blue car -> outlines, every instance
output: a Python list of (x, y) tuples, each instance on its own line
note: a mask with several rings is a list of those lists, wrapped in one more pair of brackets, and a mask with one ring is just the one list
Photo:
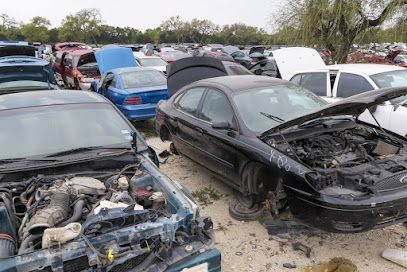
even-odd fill
[(168, 92), (165, 74), (152, 68), (139, 67), (136, 62), (131, 49), (127, 48), (118, 47), (116, 48), (109, 48), (98, 51), (95, 54), (102, 77), (99, 81), (94, 81), (91, 86), (91, 89), (104, 96), (114, 103), (129, 120), (147, 120), (155, 117), (156, 106), (159, 101), (168, 99)]

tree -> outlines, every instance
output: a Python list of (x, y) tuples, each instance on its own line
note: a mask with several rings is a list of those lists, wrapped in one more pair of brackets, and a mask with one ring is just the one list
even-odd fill
[(51, 24), (49, 20), (43, 17), (37, 16), (33, 18), (32, 18), (30, 23), (26, 24), (24, 24), (21, 28), (21, 32), (25, 39), (26, 40), (30, 42), (47, 42), (49, 39), (49, 28)]
[(3, 40), (18, 40), (21, 38), (20, 23), (18, 23), (15, 19), (10, 17), (6, 14), (0, 14), (0, 38)]
[(334, 60), (340, 63), (345, 62), (348, 54), (356, 38), (369, 30), (380, 26), (401, 14), (405, 14), (405, 8), (407, 5), (407, 0), (288, 0), (286, 4), (278, 11), (278, 25), (280, 30), (287, 29), (296, 29), (299, 31), (294, 31), (296, 43), (300, 43), (308, 45), (318, 45), (323, 47), (332, 51)]
[(202, 44), (202, 43), (206, 42), (209, 37), (215, 34), (218, 30), (218, 26), (216, 25), (211, 21), (206, 19), (202, 20), (196, 19), (196, 18), (191, 20), (191, 21), (188, 25), (189, 27), (190, 37), (193, 42)]
[(92, 43), (97, 43), (96, 37), (100, 34), (98, 26), (102, 23), (101, 15), (98, 9), (83, 9), (76, 13), (68, 15), (62, 22), (62, 25), (60, 29), (59, 38), (65, 41), (71, 40)]
[(221, 30), (218, 34), (218, 41), (227, 44), (239, 45), (258, 44), (263, 44), (268, 40), (268, 36), (263, 29), (260, 29), (256, 27), (249, 26), (245, 24), (241, 23), (234, 24), (228, 25), (223, 26)]

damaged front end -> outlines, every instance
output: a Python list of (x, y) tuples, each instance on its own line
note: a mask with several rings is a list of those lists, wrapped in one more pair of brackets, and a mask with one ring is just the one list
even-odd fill
[(140, 155), (137, 164), (126, 166), (119, 171), (105, 172), (83, 172), (53, 175), (36, 175), (17, 180), (9, 180), (3, 177), (0, 187), (0, 271), (177, 271), (187, 267), (201, 265), (201, 271), (218, 271), (220, 267), (220, 253), (213, 249), (213, 227), (210, 219), (199, 217), (196, 204), (185, 193), (183, 187), (164, 176), (150, 162)]
[(259, 138), (280, 153), (279, 160), (285, 162), (285, 172), (283, 176), (284, 189), (287, 197), (291, 213), (298, 219), (311, 226), (331, 232), (359, 232), (407, 221), (407, 143), (405, 138), (377, 127), (361, 122), (349, 115), (359, 116), (363, 111), (385, 100), (406, 94), (407, 90), (403, 88), (374, 91), (329, 105), (316, 112), (291, 120), (264, 134)]

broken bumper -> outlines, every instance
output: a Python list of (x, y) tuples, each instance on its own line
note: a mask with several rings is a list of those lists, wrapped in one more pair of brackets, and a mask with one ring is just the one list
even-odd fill
[(289, 197), (290, 209), (293, 215), (299, 220), (309, 226), (330, 232), (346, 232), (350, 233), (367, 231), (372, 229), (384, 227), (402, 222), (407, 221), (407, 192), (398, 192), (396, 195), (388, 196), (383, 195), (379, 197), (373, 197), (369, 199), (359, 200), (346, 200), (334, 197), (324, 196), (317, 198), (313, 198), (309, 196), (294, 196)]

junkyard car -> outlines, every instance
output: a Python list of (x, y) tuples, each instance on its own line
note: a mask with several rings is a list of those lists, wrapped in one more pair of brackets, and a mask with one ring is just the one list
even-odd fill
[(166, 62), (159, 57), (155, 56), (138, 56), (136, 59), (140, 66), (145, 67), (153, 68), (161, 72), (166, 73), (166, 68), (167, 62)]
[(123, 113), (129, 120), (146, 120), (155, 117), (156, 105), (158, 101), (168, 99), (168, 92), (166, 82), (166, 78), (163, 73), (151, 68), (138, 67), (135, 61), (132, 51), (128, 48), (110, 48), (97, 51), (96, 56), (100, 70), (103, 75), (100, 81), (92, 83), (92, 88), (113, 102)]
[(57, 79), (64, 83), (65, 86), (77, 89), (78, 90), (89, 90), (90, 88), (91, 82), (98, 78), (100, 78), (100, 74), (98, 68), (93, 50), (74, 49), (76, 50), (64, 51), (58, 51), (56, 54), (56, 59), (53, 65), (53, 68), (57, 77)]
[(9, 56), (7, 57), (0, 57), (0, 94), (4, 94), (29, 91), (46, 90), (54, 90), (58, 89), (57, 83), (51, 66), (48, 61), (38, 58), (27, 56)]
[(169, 100), (158, 105), (156, 121), (156, 129), (162, 140), (172, 141), (174, 152), (181, 153), (207, 168), (237, 191), (237, 200), (230, 205), (230, 214), (237, 219), (254, 219), (261, 215), (261, 202), (266, 201), (271, 211), (276, 212), (287, 204), (294, 217), (308, 225), (331, 232), (356, 232), (384, 226), (407, 220), (407, 188), (404, 182), (407, 178), (407, 143), (405, 138), (354, 119), (367, 109), (388, 100), (407, 94), (407, 88), (374, 91), (330, 105), (312, 93), (291, 83), (268, 77), (244, 76), (226, 76), (201, 80), (184, 87)]
[(220, 253), (213, 247), (212, 224), (211, 219), (199, 217), (196, 205), (182, 186), (163, 175), (154, 163), (158, 164), (157, 157), (122, 114), (106, 99), (92, 92), (44, 91), (5, 95), (0, 100), (0, 151), (0, 271), (9, 271), (188, 271), (182, 269), (190, 267), (194, 271), (220, 271)]
[[(320, 69), (300, 71), (294, 74), (290, 81), (304, 87), (322, 97), (329, 102), (333, 102), (357, 94), (368, 92), (382, 88), (407, 86), (407, 69), (398, 66), (378, 64), (344, 64), (342, 65), (330, 65)], [(407, 97), (400, 98), (385, 102), (372, 109), (375, 117), (382, 127), (407, 137), (407, 126), (405, 121), (407, 117)], [(360, 117), (364, 121), (375, 124), (376, 122), (372, 117), (370, 113), (367, 112)]]

